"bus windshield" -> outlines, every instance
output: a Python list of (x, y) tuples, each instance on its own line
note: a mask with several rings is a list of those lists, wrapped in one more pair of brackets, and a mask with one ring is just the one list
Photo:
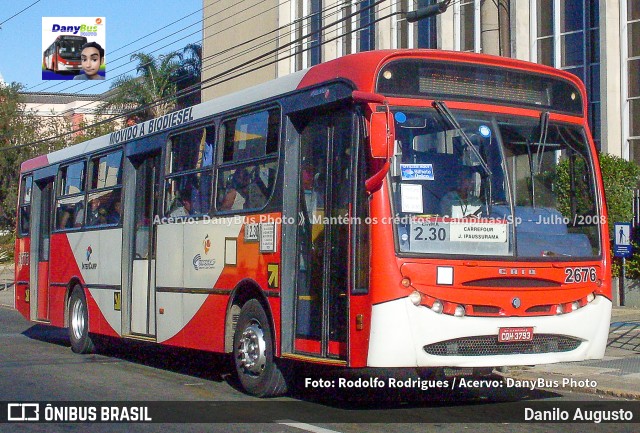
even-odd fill
[(399, 252), (413, 254), (440, 254), (564, 259), (589, 258), (600, 255), (599, 227), (600, 215), (596, 199), (593, 163), (584, 131), (580, 126), (548, 121), (548, 113), (543, 113), (539, 119), (509, 115), (447, 110), (446, 105), (444, 110), (395, 109), (396, 143), (392, 167), (392, 197)]
[(60, 57), (70, 60), (80, 60), (81, 54), (81, 49), (84, 43), (86, 43), (86, 38), (79, 38), (76, 37), (72, 38), (63, 38), (58, 42), (59, 50)]

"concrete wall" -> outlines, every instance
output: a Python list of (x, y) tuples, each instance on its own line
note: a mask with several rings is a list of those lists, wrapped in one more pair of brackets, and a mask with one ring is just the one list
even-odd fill
[[(267, 81), (277, 77), (278, 65), (272, 64), (248, 73), (237, 79), (222, 81), (249, 69), (275, 61), (275, 54), (269, 55), (254, 65), (246, 67), (240, 66), (244, 63), (274, 50), (278, 45), (277, 32), (270, 32), (280, 26), (278, 0), (269, 0), (238, 3), (232, 0), (204, 0), (203, 45), (203, 64), (202, 81), (213, 78), (210, 83), (221, 83), (210, 87), (203, 85), (202, 100), (204, 101)], [(218, 74), (226, 74), (222, 77), (214, 79)]]

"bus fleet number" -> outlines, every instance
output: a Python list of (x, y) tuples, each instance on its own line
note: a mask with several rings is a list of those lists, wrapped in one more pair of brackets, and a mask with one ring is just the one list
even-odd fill
[(565, 283), (567, 284), (589, 282), (595, 282), (597, 279), (597, 275), (595, 267), (579, 267), (577, 268), (565, 268)]
[(428, 228), (418, 227), (414, 227), (415, 235), (414, 240), (419, 241), (446, 241), (446, 232), (445, 228), (432, 227)]

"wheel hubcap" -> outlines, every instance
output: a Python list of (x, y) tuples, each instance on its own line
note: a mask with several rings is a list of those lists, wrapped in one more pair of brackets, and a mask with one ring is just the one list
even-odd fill
[(76, 300), (72, 306), (71, 321), (71, 329), (76, 340), (81, 340), (82, 336), (85, 329), (85, 319), (84, 308), (83, 304), (80, 300)]
[(253, 321), (247, 326), (243, 332), (239, 343), (238, 354), (239, 366), (251, 374), (258, 375), (263, 371), (266, 363), (266, 347), (263, 330), (258, 322)]

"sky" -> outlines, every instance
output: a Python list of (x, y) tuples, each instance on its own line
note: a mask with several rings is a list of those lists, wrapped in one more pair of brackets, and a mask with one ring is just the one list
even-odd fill
[[(121, 74), (135, 75), (135, 63), (130, 63), (130, 54), (138, 52), (159, 55), (181, 49), (188, 44), (201, 41), (203, 0), (41, 0), (23, 12), (12, 18), (13, 15), (33, 4), (37, 0), (0, 0), (0, 73), (6, 83), (17, 82), (23, 85), (25, 91), (67, 93), (101, 93), (108, 90), (115, 77)], [(42, 45), (42, 17), (104, 17), (106, 36), (105, 52), (107, 80), (99, 82), (93, 81), (43, 81), (41, 66), (43, 50)], [(190, 15), (165, 29), (157, 30), (188, 15)]]

